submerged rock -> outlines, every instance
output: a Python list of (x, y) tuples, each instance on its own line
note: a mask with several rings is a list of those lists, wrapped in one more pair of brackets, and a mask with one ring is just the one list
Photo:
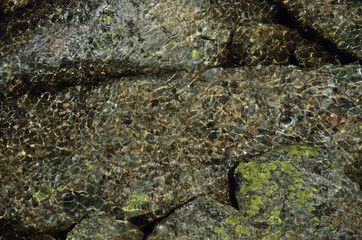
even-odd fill
[(187, 239), (223, 239), (227, 240), (236, 239), (257, 239), (255, 228), (248, 222), (244, 220), (242, 214), (232, 207), (221, 203), (208, 197), (201, 196), (177, 209), (169, 216), (158, 223), (155, 227), (153, 232), (146, 238), (150, 240)]
[(127, 221), (118, 220), (114, 218), (104, 215), (96, 215), (84, 219), (71, 230), (67, 235), (67, 240), (75, 240), (88, 239), (101, 240), (105, 239), (110, 240), (142, 240), (144, 234), (134, 225)]
[[(70, 0), (32, 1), (0, 1), (14, 4), (14, 9), (3, 9), (0, 18), (0, 230), (3, 239), (60, 238), (76, 224), (94, 216), (107, 214), (107, 218), (93, 219), (95, 225), (101, 222), (127, 221), (142, 229), (167, 216), (186, 203), (204, 205), (189, 200), (207, 195), (203, 202), (210, 202), (212, 198), (224, 204), (232, 204), (232, 170), (236, 163), (241, 162), (280, 146), (306, 142), (327, 148), (336, 159), (335, 165), (342, 168), (351, 179), (362, 185), (360, 175), (361, 143), (361, 89), (362, 69), (358, 62), (360, 42), (356, 22), (360, 21), (359, 8), (354, 1), (334, 1), (340, 17), (334, 17), (332, 22), (336, 32), (326, 36), (324, 25), (314, 12), (321, 11), (326, 20), (332, 2), (283, 1), (283, 4), (267, 0), (250, 1), (224, 0), (158, 0), (80, 1)], [(95, 228), (85, 230), (79, 225), (75, 228), (84, 231), (78, 236), (90, 234)], [(312, 18), (299, 16), (304, 11), (314, 13), (315, 23)], [(285, 12), (291, 21), (297, 20), (294, 26), (280, 17)], [(230, 224), (225, 233), (240, 236)], [(308, 173), (309, 169), (292, 165), (299, 171)], [(226, 236), (223, 231), (215, 229), (216, 236)], [(350, 12), (353, 19), (347, 20), (342, 14)], [(308, 32), (312, 29), (318, 32), (313, 39)], [(323, 5), (326, 9), (308, 9)], [(342, 237), (348, 231), (337, 231)], [(201, 215), (209, 217), (206, 209)], [(258, 233), (260, 226), (253, 226)], [(18, 8), (29, 2), (35, 3)], [(339, 62), (346, 65), (331, 65)], [(325, 231), (317, 231), (328, 236)]]
[(295, 0), (291, 1), (287, 0), (277, 0), (274, 2), (280, 2), (287, 10), (291, 12), (294, 17), (301, 25), (305, 32), (308, 32), (318, 38), (324, 39), (332, 43), (334, 47), (346, 54), (353, 56), (356, 60), (361, 61), (362, 59), (362, 31), (361, 26), (362, 4), (359, 0), (342, 1), (326, 0), (315, 1)]
[(315, 70), (304, 70), (290, 66), (269, 66), (254, 68), (214, 69), (192, 74), (181, 72), (174, 74), (124, 78), (92, 87), (81, 86), (68, 88), (55, 94), (45, 93), (39, 97), (27, 96), (2, 102), (0, 111), (2, 139), (1, 166), (1, 214), (4, 224), (11, 223), (13, 232), (23, 228), (30, 232), (36, 232), (40, 229), (47, 232), (60, 232), (78, 222), (90, 213), (105, 212), (119, 219), (127, 219), (139, 226), (143, 226), (167, 214), (176, 207), (201, 194), (205, 194), (225, 203), (230, 203), (228, 173), (234, 164), (242, 158), (265, 152), (275, 147), (303, 141), (322, 144), (334, 150), (341, 160), (337, 164), (347, 169), (359, 158), (358, 151), (361, 141), (357, 134), (346, 134), (358, 130), (360, 105), (358, 101), (360, 84), (359, 66), (351, 65), (343, 67), (328, 66)]
[(325, 63), (335, 63), (335, 57), (326, 51), (324, 47), (303, 38), (295, 31), (275, 23), (275, 8), (265, 1), (250, 1), (246, 2), (228, 1), (221, 3), (206, 0), (140, 1), (102, 1), (57, 1), (53, 4), (41, 4), (20, 14), (20, 19), (8, 14), (0, 25), (0, 38), (5, 44), (0, 47), (0, 99), (17, 96), (27, 93), (36, 94), (47, 91), (58, 91), (68, 86), (94, 84), (115, 77), (182, 70), (189, 70), (221, 66), (227, 67), (238, 65), (298, 64), (302, 66), (319, 66)]
[(274, 64), (279, 65), (296, 64), (305, 67), (312, 67), (320, 66), (326, 63), (332, 63), (336, 61), (332, 55), (325, 49), (317, 44), (302, 38), (300, 34), (295, 30), (289, 29), (281, 25), (269, 24), (252, 23), (250, 24), (245, 24), (238, 28), (234, 31), (230, 49), (230, 57), (232, 60), (240, 65), (246, 65), (250, 66), (263, 64), (264, 65)]
[(277, 148), (267, 153), (240, 163), (235, 170), (236, 190), (236, 196), (239, 208), (245, 219), (258, 229), (256, 232), (267, 239), (357, 239), (361, 236), (362, 232), (358, 226), (361, 217), (362, 193), (357, 184), (353, 182), (344, 174), (343, 170), (336, 166), (336, 158), (323, 148), (308, 144), (299, 144), (286, 147)]

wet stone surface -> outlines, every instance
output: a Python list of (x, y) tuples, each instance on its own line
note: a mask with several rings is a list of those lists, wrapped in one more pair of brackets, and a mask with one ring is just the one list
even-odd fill
[(248, 159), (248, 162), (240, 162), (235, 169), (234, 174), (236, 185), (235, 193), (239, 210), (220, 203), (207, 197), (201, 196), (177, 209), (169, 216), (157, 223), (152, 234), (146, 239), (286, 239), (358, 239), (361, 234), (359, 218), (361, 211), (361, 192), (357, 184), (349, 180), (341, 169), (335, 165), (337, 159), (324, 148), (312, 144), (300, 143), (300, 144), (277, 148), (256, 157)]
[(91, 239), (100, 240), (104, 239), (115, 240), (142, 240), (144, 235), (136, 226), (132, 224), (127, 221), (118, 220), (114, 218), (108, 216), (104, 215), (97, 215), (89, 217), (84, 219), (71, 230), (67, 235), (67, 240), (79, 239)]
[[(242, 3), (232, 0), (221, 3), (210, 1), (179, 0), (167, 1), (133, 0), (131, 1), (113, 1), (109, 3), (102, 1), (57, 1), (53, 3), (35, 4), (32, 8), (26, 9), (16, 15), (8, 13), (0, 24), (1, 40), (4, 44), (0, 48), (1, 55), (0, 76), (0, 99), (21, 95), (30, 92), (35, 95), (45, 91), (57, 91), (67, 86), (80, 84), (89, 85), (113, 77), (136, 75), (155, 72), (200, 69), (218, 66), (230, 67), (235, 65), (280, 64), (291, 64), (303, 66), (319, 66), (326, 63), (337, 63), (341, 61), (337, 53), (328, 53), (326, 49), (318, 43), (312, 42), (300, 35), (296, 31), (277, 24), (278, 20), (276, 7), (264, 1)], [(359, 33), (347, 29), (345, 33), (359, 39)], [(356, 51), (355, 46), (351, 51), (345, 52), (344, 55), (352, 55)], [(353, 57), (354, 61), (361, 60), (361, 56)]]
[(150, 240), (183, 239), (256, 239), (256, 232), (254, 227), (248, 222), (244, 220), (242, 214), (233, 207), (226, 205), (208, 197), (201, 196), (178, 209), (168, 217), (156, 224), (154, 232), (146, 238)]
[[(361, 20), (360, 5), (357, 1), (294, 1), (142, 0), (96, 1), (55, 0), (51, 1), (0, 1), (4, 7), (0, 19), (0, 239), (87, 239), (98, 227), (104, 229), (103, 237), (119, 237), (116, 227), (120, 224), (130, 231), (129, 239), (166, 237), (168, 229), (175, 237), (188, 238), (198, 235), (217, 239), (238, 238), (249, 229), (251, 239), (259, 239), (263, 228), (270, 238), (277, 238), (280, 230), (284, 236), (299, 236), (300, 231), (313, 232), (330, 238), (356, 235), (360, 220), (358, 201), (350, 204), (345, 197), (357, 197), (360, 192), (349, 179), (361, 185), (361, 94), (362, 80), (360, 32), (357, 27)], [(322, 157), (299, 160), (304, 165), (292, 165), (295, 171), (315, 179), (314, 183), (304, 179), (303, 191), (319, 190), (307, 207), (330, 206), (331, 214), (321, 207), (319, 212), (300, 210), (300, 221), (308, 225), (297, 228), (290, 220), (296, 201), (287, 198), (284, 192), (292, 193), (293, 183), (280, 166), (288, 160), (272, 150), (301, 142), (316, 144)], [(280, 161), (269, 179), (284, 175), (286, 180), (277, 187), (262, 183), (280, 193), (277, 201), (265, 206), (265, 212), (251, 216), (242, 207), (249, 204), (251, 195), (268, 193), (261, 189), (242, 195), (234, 192), (236, 180), (240, 189), (244, 180), (233, 173), (242, 174), (243, 164), (260, 164), (252, 157), (269, 151), (273, 162)], [(192, 221), (205, 225), (200, 219), (212, 220), (210, 232), (190, 231)], [(273, 215), (273, 205), (281, 214), (286, 224), (279, 225), (279, 219)], [(324, 200), (320, 198), (322, 184), (330, 187), (324, 191), (329, 194)], [(335, 196), (330, 189), (340, 190), (337, 186), (344, 189)], [(345, 19), (344, 13), (349, 13), (354, 19)], [(254, 172), (260, 172), (261, 165), (255, 165)], [(316, 216), (320, 225), (311, 225)], [(332, 234), (326, 230), (332, 221)], [(283, 215), (280, 203), (286, 204)], [(314, 15), (319, 10), (324, 18)], [(333, 24), (331, 33), (326, 24)], [(173, 230), (176, 225), (183, 234)], [(231, 212), (237, 216), (230, 220)]]
[[(290, 1), (276, 0), (273, 2), (280, 2), (286, 9), (292, 13), (295, 18), (302, 26), (306, 32), (310, 31), (318, 37), (325, 39), (331, 42), (340, 50), (345, 53), (349, 53), (360, 60), (362, 56), (362, 37), (361, 20), (362, 6), (361, 2), (357, 0), (345, 1), (336, 1), (332, 0), (320, 1), (308, 1), (302, 0)], [(340, 14), (343, 10), (344, 14)]]
[(274, 149), (267, 153), (251, 159), (247, 162), (240, 162), (235, 170), (235, 178), (237, 185), (235, 193), (240, 211), (244, 218), (259, 228), (256, 234), (261, 238), (266, 237), (280, 239), (299, 239), (303, 238), (326, 239), (358, 239), (362, 233), (359, 228), (362, 202), (361, 198), (362, 194), (357, 184), (349, 180), (341, 169), (336, 166), (336, 158), (325, 149), (309, 144), (298, 144)]
[[(333, 83), (336, 73), (342, 71), (341, 67), (330, 66), (317, 70), (305, 71), (292, 66), (282, 67), (272, 66), (255, 68), (213, 69), (197, 74), (178, 73), (163, 76), (154, 82), (155, 76), (124, 78), (118, 81), (93, 87), (71, 87), (55, 95), (44, 93), (39, 99), (24, 95), (16, 101), (2, 102), (2, 119), (9, 119), (2, 129), (4, 150), (1, 156), (8, 161), (1, 163), (3, 203), (2, 214), (6, 219), (27, 216), (21, 223), (22, 227), (30, 226), (51, 231), (61, 226), (66, 228), (94, 211), (106, 212), (118, 218), (125, 218), (141, 226), (162, 216), (189, 199), (204, 193), (227, 204), (229, 200), (228, 171), (239, 160), (268, 150), (274, 147), (304, 141), (322, 144), (334, 149), (341, 157), (339, 164), (347, 168), (353, 165), (347, 158), (359, 159), (360, 137), (337, 130), (343, 128), (348, 132), (359, 131), (358, 99), (360, 83), (352, 80), (360, 67), (351, 65), (343, 68), (350, 81)], [(347, 100), (341, 101), (341, 93)], [(20, 125), (22, 130), (14, 132)], [(10, 197), (12, 202), (4, 201)]]

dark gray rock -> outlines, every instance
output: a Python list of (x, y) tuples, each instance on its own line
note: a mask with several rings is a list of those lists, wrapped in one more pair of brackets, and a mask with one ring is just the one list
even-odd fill
[(242, 214), (232, 207), (221, 203), (211, 198), (202, 196), (197, 198), (194, 200), (175, 210), (172, 214), (161, 221), (156, 225), (153, 232), (147, 238), (147, 240), (189, 239), (221, 239), (225, 240), (238, 239), (258, 239), (256, 233), (255, 228), (248, 222), (243, 220)]
[(67, 235), (67, 240), (77, 240), (88, 239), (101, 240), (105, 239), (110, 240), (142, 240), (144, 234), (134, 225), (127, 221), (118, 220), (114, 218), (104, 215), (96, 215), (84, 219), (71, 230)]
[(351, 181), (340, 168), (335, 165), (337, 162), (334, 156), (324, 149), (314, 145), (304, 144), (299, 144), (286, 147), (277, 148), (267, 153), (240, 163), (235, 170), (235, 176), (237, 184), (236, 196), (240, 210), (243, 215), (243, 220), (251, 222), (258, 228), (257, 233), (268, 239), (359, 239), (362, 234), (362, 230), (358, 227), (362, 210), (362, 193), (357, 184)]

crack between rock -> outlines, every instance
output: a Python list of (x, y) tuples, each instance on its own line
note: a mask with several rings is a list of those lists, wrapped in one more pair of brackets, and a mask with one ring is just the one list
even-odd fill
[(236, 169), (240, 162), (238, 160), (238, 162), (234, 164), (234, 165), (228, 172), (229, 191), (229, 199), (232, 207), (239, 211), (239, 208), (237, 203), (236, 194), (236, 188), (237, 184), (236, 183), (234, 174)]
[[(284, 3), (275, 2), (275, 0), (268, 0), (268, 3), (275, 6), (277, 8), (276, 23), (284, 26), (288, 28), (293, 30), (297, 30), (301, 37), (305, 39), (315, 43), (325, 48), (328, 52), (332, 54), (339, 63), (344, 65), (352, 63), (359, 62), (357, 58), (348, 53), (344, 52), (336, 47), (336, 45), (329, 40), (322, 37), (318, 32), (313, 29), (309, 27), (303, 28), (302, 25), (294, 16), (283, 4)], [(294, 65), (296, 64), (291, 63)]]

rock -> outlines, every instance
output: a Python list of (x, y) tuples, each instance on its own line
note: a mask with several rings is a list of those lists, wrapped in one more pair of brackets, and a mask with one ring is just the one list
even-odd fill
[[(290, 31), (280, 25), (271, 24), (275, 19), (275, 8), (265, 1), (256, 2), (252, 1), (245, 2), (228, 1), (224, 4), (216, 3), (212, 4), (208, 1), (183, 0), (163, 1), (136, 0), (124, 1), (105, 2), (107, 1), (69, 2), (57, 1), (53, 4), (45, 4), (34, 7), (16, 20), (9, 14), (0, 27), (3, 36), (0, 40), (6, 43), (0, 49), (2, 56), (0, 60), (0, 99), (22, 95), (28, 92), (38, 95), (45, 91), (58, 91), (68, 86), (94, 84), (112, 77), (182, 70), (202, 69), (219, 66), (271, 64), (299, 64), (303, 66), (319, 66), (325, 63), (333, 63), (335, 59), (320, 46), (300, 37), (295, 31)], [(294, 52), (297, 63), (290, 60)], [(270, 37), (264, 37), (266, 33)]]
[(67, 240), (73, 240), (90, 239), (101, 240), (105, 239), (112, 240), (142, 240), (144, 234), (134, 225), (127, 221), (118, 220), (114, 218), (103, 215), (98, 215), (83, 219), (80, 223), (75, 226), (67, 235)]
[(320, 46), (314, 43), (302, 38), (296, 30), (291, 30), (281, 25), (269, 24), (252, 23), (250, 24), (245, 24), (237, 29), (233, 34), (233, 37), (230, 49), (230, 57), (235, 62), (241, 65), (247, 65), (249, 66), (261, 64), (265, 65), (276, 64), (280, 65), (293, 64), (297, 64), (306, 67), (317, 66), (334, 61), (333, 56)]
[(175, 210), (172, 214), (156, 224), (154, 231), (146, 239), (151, 240), (186, 239), (255, 239), (256, 235), (255, 228), (250, 223), (243, 220), (243, 216), (235, 208), (221, 203), (208, 197), (201, 196)]
[(320, 38), (325, 39), (330, 42), (341, 51), (354, 57), (356, 60), (361, 61), (362, 57), (362, 31), (360, 26), (362, 9), (361, 1), (356, 0), (344, 1), (323, 0), (319, 1), (308, 2), (304, 0), (288, 1), (290, 0), (276, 0), (276, 2), (280, 2), (286, 9), (292, 13), (295, 18), (301, 25), (304, 31), (313, 31), (309, 34), (315, 35)]
[(257, 229), (255, 234), (260, 234), (260, 238), (275, 239), (359, 239), (362, 233), (358, 226), (361, 215), (362, 192), (356, 184), (349, 179), (340, 168), (336, 166), (336, 160), (334, 156), (324, 149), (311, 144), (299, 144), (286, 147), (277, 148), (267, 153), (240, 163), (235, 170), (236, 190), (236, 196), (239, 208), (244, 220), (251, 222)]
[[(161, 1), (137, 0), (127, 1), (123, 0), (110, 2), (104, 1), (91, 1), (87, 2), (71, 1), (70, 3), (56, 2), (53, 7), (46, 4), (40, 7), (45, 9), (33, 9), (35, 14), (26, 14), (14, 23), (10, 15), (6, 20), (8, 25), (4, 26), (3, 41), (8, 43), (0, 48), (2, 54), (0, 69), (0, 99), (23, 94), (29, 91), (35, 94), (51, 89), (58, 90), (70, 85), (85, 84), (93, 84), (112, 76), (115, 77), (156, 72), (173, 71), (183, 69), (192, 69), (203, 66), (214, 65), (217, 57), (222, 51), (221, 45), (226, 44), (230, 37), (231, 27), (216, 22), (206, 11), (211, 6), (207, 0), (197, 1), (180, 0), (167, 2)], [(26, 29), (18, 29), (23, 28), (26, 23)]]

